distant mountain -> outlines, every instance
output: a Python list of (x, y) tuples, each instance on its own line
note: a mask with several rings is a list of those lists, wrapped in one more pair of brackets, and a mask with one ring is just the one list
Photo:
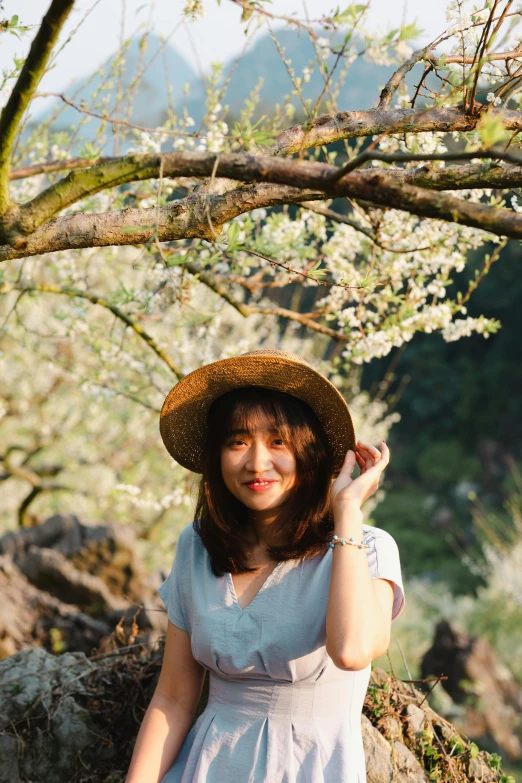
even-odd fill
[[(269, 34), (265, 34), (246, 52), (237, 68), (233, 71), (226, 94), (221, 102), (229, 107), (228, 118), (238, 118), (245, 102), (261, 77), (263, 82), (259, 95), (260, 100), (253, 117), (257, 118), (262, 114), (271, 115), (276, 104), (282, 105), (285, 97), (293, 91), (293, 84), (274, 42)], [(380, 66), (368, 61), (362, 53), (349, 67), (346, 74), (342, 78), (343, 60), (339, 61), (333, 72), (330, 87), (333, 91), (339, 86), (337, 104), (340, 111), (371, 108), (377, 105), (380, 91), (398, 66)], [(284, 49), (284, 57), (290, 61), (296, 77), (303, 77), (303, 69), (315, 64), (309, 82), (302, 82), (301, 89), (304, 100), (312, 98), (312, 106), (322, 93), (324, 86), (324, 79), (317, 64), (316, 53), (308, 35), (300, 34), (296, 31), (283, 28), (275, 32), (280, 48)], [(198, 124), (203, 115), (204, 92), (200, 82), (191, 86), (187, 108)], [(419, 64), (408, 73), (405, 80), (411, 95), (423, 72), (423, 67)], [(296, 110), (296, 121), (305, 117), (303, 105), (297, 96), (290, 100)], [(331, 54), (327, 61), (329, 68), (333, 69), (337, 58)], [(225, 80), (233, 64), (232, 59), (223, 70)], [(327, 93), (322, 101), (320, 111), (327, 111)], [(437, 89), (434, 78), (428, 81), (430, 88)], [(358, 49), (362, 49), (362, 41), (358, 41)], [(338, 43), (342, 43), (342, 36)]]
[[(169, 45), (165, 43), (163, 55), (159, 37), (153, 34), (148, 34), (145, 55), (141, 57), (141, 69), (145, 68), (144, 75), (135, 91), (132, 110), (128, 119), (134, 124), (154, 128), (163, 124), (167, 116), (167, 79), (174, 104), (181, 104), (183, 97), (183, 90), (186, 83), (194, 83), (197, 77), (195, 72), (187, 62)], [(91, 102), (92, 97), (107, 80), (107, 74), (116, 56), (111, 56), (99, 70), (103, 71), (103, 76), (96, 72), (91, 75), (70, 84), (64, 93), (75, 105), (85, 101), (88, 106)], [(136, 38), (132, 40), (125, 56), (125, 65), (121, 80), (124, 93), (128, 91), (137, 72), (140, 61), (140, 48), (142, 44), (142, 38)], [(73, 108), (68, 106), (51, 125), (55, 131), (77, 126), (81, 115)], [(110, 113), (115, 109), (117, 90), (116, 80), (111, 78), (113, 86), (102, 94), (108, 97), (108, 105), (102, 112), (101, 107), (93, 110), (99, 113)], [(31, 127), (37, 125), (48, 119), (58, 106), (64, 105), (60, 99), (56, 99), (48, 108), (31, 120)], [(82, 129), (81, 135), (92, 142), (100, 123), (96, 118), (89, 118)], [(128, 102), (124, 97), (124, 104)]]
[[(179, 113), (182, 102), (186, 100), (188, 112), (198, 126), (205, 114), (205, 92), (200, 78), (186, 61), (168, 44), (151, 60), (154, 54), (161, 46), (160, 38), (150, 33), (147, 42), (147, 53), (143, 59), (144, 63), (151, 62), (137, 88), (129, 119), (134, 124), (155, 128), (166, 120), (168, 107), (165, 68), (175, 109)], [(229, 107), (226, 119), (230, 121), (238, 117), (248, 97), (261, 77), (264, 81), (260, 91), (260, 100), (254, 116), (272, 114), (276, 104), (281, 105), (293, 88), (286, 68), (271, 37), (265, 33), (246, 53), (233, 73), (221, 103)], [(339, 90), (338, 105), (340, 110), (368, 109), (376, 105), (381, 87), (387, 82), (395, 67), (377, 65), (367, 61), (362, 54), (352, 64)], [(315, 51), (307, 35), (300, 35), (294, 30), (280, 29), (275, 34), (297, 76), (302, 76), (302, 70), (316, 61)], [(64, 93), (77, 105), (84, 100), (89, 106), (91, 99), (106, 78), (95, 72), (78, 83), (72, 83)], [(136, 38), (131, 42), (127, 55), (122, 81), (124, 90), (129, 90), (140, 60), (141, 39)], [(301, 84), (304, 98), (318, 99), (325, 83), (316, 65), (308, 83)], [(52, 124), (53, 129), (58, 130), (77, 127), (80, 115), (71, 107), (67, 107)], [(90, 117), (82, 127), (81, 136), (88, 141), (93, 141), (101, 121)], [(53, 105), (32, 120), (29, 130), (49, 118), (61, 102), (58, 98)], [(116, 102), (117, 84), (104, 92), (107, 97), (109, 114), (113, 111)], [(422, 66), (417, 66), (406, 77), (410, 92), (422, 73)], [(342, 69), (342, 60), (335, 70), (332, 80), (332, 90), (337, 87)], [(292, 102), (296, 109), (296, 120), (304, 115), (300, 99), (293, 97)], [(223, 68), (222, 85), (233, 67), (234, 58)], [(104, 154), (112, 154), (112, 143), (110, 139), (103, 150)], [(184, 99), (183, 88), (187, 82), (190, 86), (188, 98)], [(336, 58), (332, 55), (328, 60), (329, 68), (333, 67)], [(119, 152), (125, 152), (130, 142), (123, 142)], [(171, 143), (167, 140), (163, 149), (171, 149)], [(104, 70), (114, 61), (114, 57), (108, 60)], [(324, 100), (320, 109), (325, 110), (326, 105)]]
[[(253, 47), (244, 56), (232, 75), (224, 102), (230, 107), (230, 115), (237, 117), (259, 78), (263, 78), (263, 85), (261, 89), (259, 111), (263, 113), (272, 113), (275, 103), (282, 104), (284, 97), (294, 89), (291, 80), (271, 37), (266, 34), (259, 38)], [(340, 110), (368, 109), (375, 105), (379, 95), (379, 88), (383, 86), (397, 67), (377, 65), (360, 56), (349, 68), (339, 93), (338, 104)], [(280, 47), (284, 49), (285, 57), (290, 60), (296, 76), (302, 76), (303, 69), (315, 63), (315, 68), (308, 83), (302, 83), (303, 97), (315, 100), (320, 96), (324, 85), (324, 80), (318, 69), (315, 50), (308, 36), (289, 29), (281, 29), (275, 32)], [(188, 105), (192, 115), (199, 117), (198, 109), (203, 99), (202, 87), (195, 84), (191, 91)], [(341, 59), (332, 78), (332, 87), (337, 86), (343, 63)], [(417, 81), (422, 71), (421, 67), (408, 76), (407, 82), (410, 86)], [(291, 100), (298, 111), (302, 105), (297, 97)], [(327, 61), (331, 69), (336, 59), (332, 54)], [(224, 70), (225, 76), (231, 68), (231, 61)]]

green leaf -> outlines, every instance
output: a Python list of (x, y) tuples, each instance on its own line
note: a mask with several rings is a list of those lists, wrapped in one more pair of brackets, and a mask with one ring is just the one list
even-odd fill
[(470, 758), (474, 758), (478, 756), (479, 752), (479, 748), (478, 747), (474, 742), (471, 742), (469, 746), (469, 752)]
[(415, 38), (419, 36), (423, 31), (414, 23), (403, 25), (399, 33), (399, 40), (405, 40)]
[(508, 135), (504, 125), (503, 116), (501, 112), (494, 112), (491, 107), (481, 118), (478, 127), (479, 136), (482, 142), (483, 146), (487, 149), (507, 139)]
[(184, 253), (186, 254), (181, 254), (167, 260), (167, 265), (168, 267), (184, 265), (188, 261), (190, 257), (190, 253)]
[(499, 771), (502, 763), (502, 759), (500, 755), (496, 753), (492, 753), (490, 757), (490, 764), (492, 768)]
[(13, 15), (10, 20), (9, 25), (11, 27), (16, 27), (18, 24), (19, 20), (19, 16), (17, 15)]
[(241, 232), (241, 228), (238, 223), (232, 223), (228, 228), (227, 232), (228, 242), (228, 250), (234, 250), (238, 248), (243, 242), (239, 242), (239, 236)]
[(343, 11), (337, 10), (332, 18), (332, 22), (336, 24), (347, 24), (354, 23), (361, 14), (367, 9), (368, 5), (356, 4), (351, 4)]

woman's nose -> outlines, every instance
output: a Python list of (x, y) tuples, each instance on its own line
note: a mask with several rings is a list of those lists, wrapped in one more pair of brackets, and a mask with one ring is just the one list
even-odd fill
[(271, 457), (269, 449), (267, 449), (265, 445), (261, 443), (253, 443), (248, 451), (246, 465), (247, 469), (255, 471), (260, 471), (271, 466)]

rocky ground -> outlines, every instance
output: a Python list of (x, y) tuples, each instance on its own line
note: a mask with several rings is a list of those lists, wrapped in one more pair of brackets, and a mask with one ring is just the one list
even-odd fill
[[(163, 647), (160, 641), (151, 651), (135, 645), (88, 659), (84, 653), (65, 653), (56, 657), (41, 648), (24, 649), (0, 661), (0, 783), (123, 783), (138, 729), (154, 689), (161, 665)], [(377, 668), (372, 674), (362, 719), (363, 736), (367, 761), (368, 783), (422, 783), (434, 780), (443, 783), (508, 783), (499, 766), (499, 757), (484, 752), (428, 707), (424, 695), (409, 684), (399, 681)], [(196, 717), (204, 707), (208, 695), (205, 688)]]

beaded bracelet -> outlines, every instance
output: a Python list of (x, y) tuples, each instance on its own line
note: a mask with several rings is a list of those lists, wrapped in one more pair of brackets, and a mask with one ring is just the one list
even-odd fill
[(347, 544), (356, 546), (360, 549), (369, 548), (368, 544), (354, 542), (353, 536), (348, 539), (339, 539), (337, 535), (334, 535), (332, 540), (329, 544), (330, 548), (334, 550), (335, 544), (339, 543), (343, 546)]

